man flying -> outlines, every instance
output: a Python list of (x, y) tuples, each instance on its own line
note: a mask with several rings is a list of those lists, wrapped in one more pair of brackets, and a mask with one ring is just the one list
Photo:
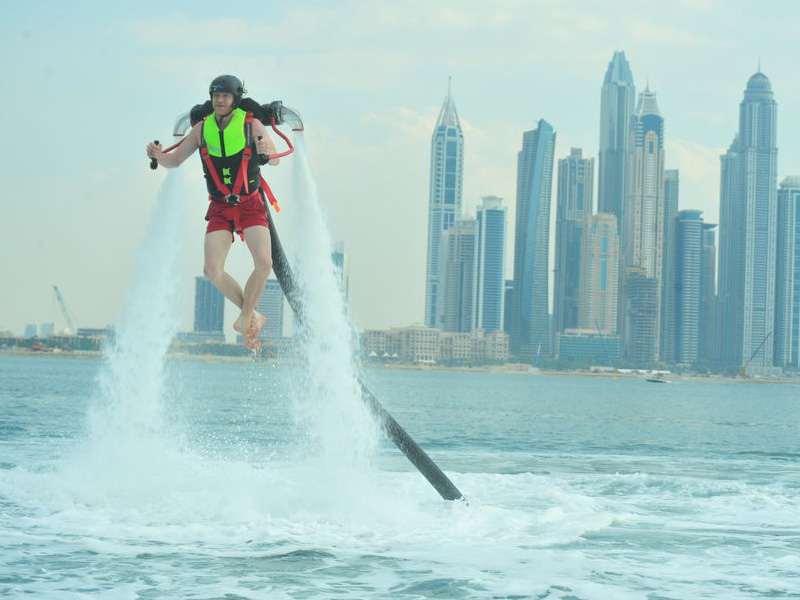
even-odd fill
[[(261, 346), (258, 336), (267, 318), (255, 310), (272, 267), (271, 246), (268, 218), (260, 188), (261, 180), (258, 155), (271, 156), (277, 152), (262, 123), (240, 107), (245, 90), (240, 80), (232, 75), (222, 75), (211, 81), (209, 91), (213, 113), (196, 123), (181, 144), (171, 153), (165, 155), (159, 143), (148, 143), (147, 155), (166, 168), (174, 168), (180, 165), (196, 150), (200, 150), (210, 202), (205, 218), (208, 222), (204, 243), (204, 274), (224, 295), (242, 310), (232, 327), (243, 335), (245, 345), (254, 350)], [(224, 270), (226, 257), (234, 240), (234, 233), (239, 233), (253, 256), (254, 270), (243, 287)], [(279, 158), (268, 160), (269, 165), (278, 165)]]

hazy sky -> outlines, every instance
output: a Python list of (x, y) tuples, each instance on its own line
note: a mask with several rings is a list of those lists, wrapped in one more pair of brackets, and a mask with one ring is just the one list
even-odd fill
[[(770, 78), (778, 105), (779, 178), (800, 172), (800, 89), (797, 71), (800, 6), (795, 0), (651, 0), (341, 1), (304, 0), (221, 3), (138, 0), (119, 8), (116, 3), (86, 0), (1, 2), (4, 143), (1, 147), (4, 178), (0, 328), (21, 335), (25, 323), (63, 322), (50, 286), (59, 285), (77, 327), (102, 327), (119, 319), (133, 273), (134, 259), (165, 171), (150, 171), (143, 149), (150, 139), (169, 140), (175, 117), (206, 98), (210, 79), (229, 71), (243, 78), (251, 96), (262, 103), (278, 99), (302, 113), (311, 163), (333, 239), (343, 241), (350, 256), (350, 304), (353, 323), (360, 328), (403, 326), (423, 320), (430, 138), (450, 77), (465, 137), (464, 205), (472, 214), (482, 195), (502, 196), (509, 211), (508, 232), (513, 232), (517, 156), (523, 134), (544, 117), (557, 132), (556, 159), (566, 157), (573, 146), (597, 158), (601, 82), (614, 50), (625, 50), (639, 91), (649, 82), (665, 120), (666, 168), (680, 168), (680, 208), (701, 208), (708, 222), (719, 222), (719, 160), (738, 128), (738, 109), (747, 80), (759, 67)], [(197, 198), (186, 219), (183, 289), (183, 328), (191, 329), (193, 277), (201, 273), (206, 197), (198, 158), (185, 162), (187, 193)], [(268, 172), (286, 214), (292, 210), (290, 157)], [(246, 249), (238, 242), (231, 251), (230, 270), (241, 279), (249, 273)], [(225, 17), (220, 8), (235, 6)]]

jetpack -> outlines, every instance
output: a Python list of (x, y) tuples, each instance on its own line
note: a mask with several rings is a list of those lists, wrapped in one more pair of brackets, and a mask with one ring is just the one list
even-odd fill
[[(445, 500), (466, 500), (460, 491), (436, 464), (381, 404), (359, 377), (358, 381), (362, 399), (376, 418), (387, 436)], [(293, 132), (304, 132), (303, 122), (298, 112), (283, 105), (281, 101), (260, 105), (248, 98), (243, 98), (241, 108), (253, 112), (253, 116), (272, 128), (275, 133), (287, 144), (289, 150), (261, 159), (262, 165), (270, 158), (286, 157), (295, 149), (288, 136), (278, 129), (279, 125), (289, 126)], [(294, 278), (293, 273), (280, 241), (267, 201), (265, 196), (264, 205), (268, 215), (273, 266), (273, 270), (284, 294), (299, 322), (303, 324), (303, 295)], [(172, 134), (182, 139), (162, 152), (170, 152), (182, 143), (189, 128), (213, 112), (209, 101), (178, 116)], [(151, 168), (158, 168), (154, 158), (151, 162)], [(276, 210), (278, 206), (269, 198)], [(262, 196), (266, 195), (262, 188)]]

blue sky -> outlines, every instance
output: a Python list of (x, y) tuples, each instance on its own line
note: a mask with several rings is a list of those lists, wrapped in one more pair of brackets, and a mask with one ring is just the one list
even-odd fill
[[(0, 25), (6, 143), (0, 147), (7, 181), (2, 194), (6, 228), (0, 239), (4, 284), (0, 300), (0, 329), (21, 334), (25, 323), (62, 322), (50, 285), (58, 284), (79, 327), (103, 326), (119, 319), (134, 263), (164, 171), (150, 172), (142, 150), (150, 138), (168, 139), (176, 116), (206, 98), (209, 80), (229, 71), (243, 78), (251, 96), (263, 103), (278, 98), (303, 114), (309, 156), (334, 240), (343, 240), (351, 261), (350, 302), (352, 319), (358, 328), (404, 326), (423, 319), (430, 136), (450, 77), (465, 136), (465, 208), (473, 212), (483, 194), (503, 197), (509, 210), (509, 231), (513, 231), (516, 159), (523, 133), (543, 117), (557, 130), (557, 160), (576, 147), (597, 158), (600, 85), (614, 50), (625, 50), (639, 91), (649, 82), (665, 120), (666, 167), (681, 169), (680, 208), (704, 209), (707, 222), (718, 222), (719, 159), (738, 129), (738, 108), (747, 79), (760, 67), (772, 83), (778, 105), (779, 177), (800, 173), (800, 96), (796, 64), (800, 10), (793, 1), (691, 0), (548, 0), (343, 2), (305, 1), (240, 2), (222, 17), (219, 3), (141, 1), (122, 7), (98, 1), (2, 1), (4, 17)], [(198, 161), (185, 162), (188, 203), (185, 236), (183, 326), (191, 328), (191, 287), (201, 270), (205, 199)], [(292, 211), (289, 159), (269, 174), (282, 198), (283, 211)], [(237, 244), (228, 263), (237, 277), (247, 276), (247, 253)]]

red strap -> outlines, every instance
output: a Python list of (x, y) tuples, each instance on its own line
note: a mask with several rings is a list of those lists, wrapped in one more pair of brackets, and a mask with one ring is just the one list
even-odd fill
[(276, 212), (280, 212), (280, 208), (277, 202), (277, 199), (265, 180), (262, 175), (261, 180), (261, 188), (267, 197), (271, 205), (272, 205)]

